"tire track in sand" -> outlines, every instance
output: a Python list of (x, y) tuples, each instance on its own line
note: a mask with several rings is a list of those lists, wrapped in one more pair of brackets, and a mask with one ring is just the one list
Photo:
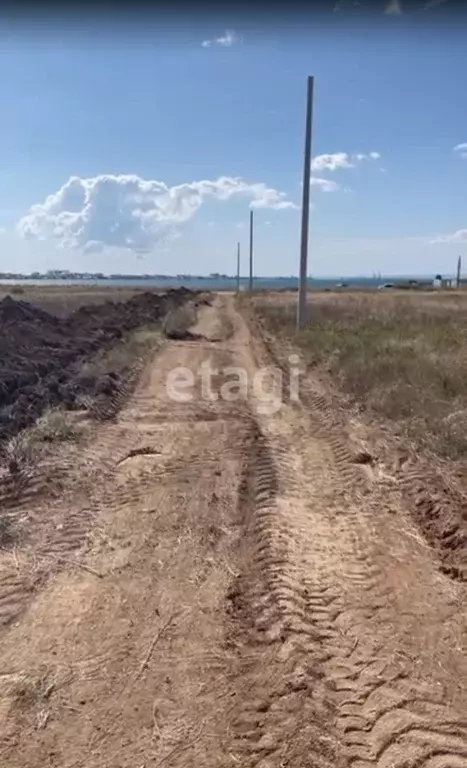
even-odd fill
[[(261, 768), (347, 767), (360, 768), (450, 768), (467, 766), (466, 695), (454, 690), (454, 663), (458, 658), (450, 616), (445, 625), (447, 650), (428, 635), (434, 619), (441, 625), (439, 607), (448, 597), (446, 581), (435, 581), (429, 552), (409, 548), (400, 527), (403, 517), (388, 522), (379, 490), (357, 481), (358, 466), (347, 472), (347, 449), (334, 417), (318, 400), (310, 422), (305, 405), (284, 404), (277, 414), (263, 413), (253, 393), (247, 406), (237, 407), (237, 422), (229, 417), (234, 409), (217, 401), (201, 407), (216, 419), (223, 438), (216, 443), (242, 455), (243, 469), (238, 497), (243, 521), (241, 574), (233, 579), (229, 602), (232, 622), (226, 624), (226, 658), (232, 658), (230, 709), (226, 706), (226, 730), (222, 764)], [(131, 508), (139, 516), (146, 496), (163, 505), (158, 479), (173, 474), (172, 504), (178, 493), (186, 507), (201, 511), (189, 494), (192, 478), (215, 465), (208, 439), (215, 433), (194, 418), (200, 398), (192, 409), (174, 408), (178, 425), (185, 419), (189, 429), (176, 428), (177, 450), (174, 459), (164, 460), (163, 441), (173, 402), (136, 396), (128, 405), (115, 433), (113, 423), (105, 427), (97, 457), (111, 454), (102, 494), (94, 481), (92, 495), (83, 499), (79, 514), (102, 507), (109, 520)], [(262, 363), (271, 361), (226, 297), (220, 297), (214, 311), (226, 316), (233, 330), (228, 349), (217, 349), (217, 360), (241, 365), (252, 375)], [(115, 754), (124, 765), (141, 765), (144, 760), (134, 760), (133, 732), (120, 711), (115, 715), (112, 698), (104, 699), (103, 709), (108, 708), (115, 730), (124, 729), (129, 740), (121, 747), (110, 726), (99, 750), (100, 764), (115, 765)], [(197, 423), (203, 444), (202, 461), (196, 463), (190, 428)], [(175, 755), (174, 766), (197, 764), (186, 752)], [(126, 460), (131, 452), (150, 445), (154, 454)], [(164, 371), (154, 371), (154, 391), (160, 394)], [(167, 369), (178, 361), (175, 347), (165, 359)], [(432, 668), (423, 649), (424, 636), (434, 659)], [(425, 617), (417, 608), (417, 600), (427, 600)], [(121, 675), (121, 659), (114, 657), (116, 679)], [(144, 418), (144, 430), (132, 419), (137, 413)], [(70, 541), (77, 531), (71, 517)], [(15, 590), (14, 580), (4, 584)]]
[[(96, 402), (89, 412), (89, 417), (95, 419), (101, 427), (82, 445), (71, 441), (54, 450), (52, 461), (47, 452), (32, 465), (23, 467), (20, 472), (8, 475), (0, 480), (0, 504), (4, 529), (3, 540), (13, 552), (11, 558), (2, 564), (0, 576), (0, 625), (7, 625), (17, 618), (28, 605), (38, 587), (43, 585), (53, 571), (57, 571), (73, 556), (86, 547), (89, 530), (108, 500), (107, 495), (101, 493), (102, 484), (111, 480), (119, 463), (132, 446), (139, 444), (140, 438), (133, 428), (127, 429), (123, 440), (121, 424), (115, 422), (115, 418), (136, 390), (135, 398), (142, 385), (141, 377), (148, 363), (139, 358), (133, 365), (126, 382), (116, 394), (102, 405)], [(95, 484), (97, 476), (101, 484)]]
[[(256, 545), (250, 563), (232, 599), (241, 615), (250, 617), (250, 636), (268, 649), (259, 652), (249, 669), (251, 680), (251, 705), (238, 721), (238, 750), (249, 756), (246, 765), (274, 768), (281, 765), (350, 765), (356, 768), (387, 768), (467, 766), (467, 719), (455, 688), (455, 663), (462, 666), (455, 634), (437, 647), (439, 665), (447, 659), (454, 664), (443, 683), (444, 668), (435, 675), (425, 656), (418, 659), (412, 652), (436, 611), (425, 619), (413, 609), (418, 596), (440, 605), (445, 598), (446, 582), (433, 582), (434, 564), (429, 555), (411, 551), (412, 563), (401, 571), (401, 580), (419, 573), (427, 580), (403, 593), (397, 579), (401, 553), (408, 551), (397, 521), (391, 527), (383, 515), (385, 497), (379, 490), (352, 481), (359, 468), (349, 470), (349, 454), (323, 397), (307, 398), (306, 405), (312, 412), (311, 423), (303, 409), (285, 405), (275, 417), (257, 417), (263, 438), (267, 443), (271, 462), (277, 467), (276, 489), (264, 505), (261, 495), (254, 495), (249, 529)], [(408, 629), (420, 623), (419, 636), (410, 642)], [(267, 667), (268, 680), (254, 671), (258, 662)], [(261, 473), (254, 469), (255, 485), (261, 484)], [(306, 731), (311, 720), (319, 732)], [(259, 344), (258, 357), (268, 360)], [(294, 685), (309, 692), (299, 694)]]
[(237, 630), (234, 642), (240, 661), (237, 673), (241, 684), (232, 720), (235, 737), (232, 747), (237, 760), (246, 766), (302, 766), (305, 754), (310, 765), (326, 768), (337, 765), (337, 742), (329, 727), (334, 717), (330, 694), (323, 682), (320, 667), (323, 661), (322, 638), (323, 628), (319, 628), (309, 609), (310, 601), (326, 599), (325, 587), (309, 589), (301, 583), (299, 571), (294, 567), (293, 548), (298, 546), (298, 531), (291, 531), (288, 516), (289, 510), (280, 503), (282, 477), (289, 474), (287, 457), (279, 445), (273, 450), (257, 423), (253, 420), (249, 450), (245, 459), (242, 505), (247, 538), (249, 542), (249, 559), (229, 595)]

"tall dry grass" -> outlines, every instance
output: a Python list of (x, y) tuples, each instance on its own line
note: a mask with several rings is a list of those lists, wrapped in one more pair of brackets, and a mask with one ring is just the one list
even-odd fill
[(446, 458), (458, 458), (467, 456), (467, 296), (455, 292), (435, 294), (380, 294), (374, 293), (323, 294), (311, 296), (311, 324), (302, 332), (295, 334), (296, 298), (255, 298), (255, 307), (273, 333), (294, 338), (309, 364), (319, 366), (330, 374), (340, 388), (348, 394), (364, 409), (398, 424), (400, 430)]

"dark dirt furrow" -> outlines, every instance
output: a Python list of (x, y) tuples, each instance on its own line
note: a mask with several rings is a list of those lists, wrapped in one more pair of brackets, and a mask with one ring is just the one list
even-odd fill
[(47, 409), (62, 406), (73, 410), (81, 408), (83, 399), (93, 401), (95, 415), (99, 418), (111, 418), (124, 403), (140, 374), (138, 365), (123, 378), (113, 372), (105, 375), (82, 375), (82, 363), (100, 351), (108, 349), (120, 341), (126, 333), (161, 321), (166, 314), (196, 295), (187, 289), (177, 289), (161, 294), (146, 292), (137, 294), (125, 302), (107, 302), (91, 306), (82, 306), (64, 318), (59, 318), (27, 302), (14, 300), (8, 296), (0, 302), (0, 444), (32, 424)]

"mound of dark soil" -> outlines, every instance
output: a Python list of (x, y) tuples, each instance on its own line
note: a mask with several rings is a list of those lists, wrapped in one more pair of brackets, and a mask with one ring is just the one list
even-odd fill
[(137, 294), (126, 302), (106, 302), (102, 304), (81, 307), (62, 320), (24, 301), (16, 301), (8, 296), (0, 302), (0, 442), (10, 437), (32, 423), (48, 408), (63, 405), (67, 408), (76, 408), (82, 396), (111, 395), (121, 389), (122, 383), (116, 374), (94, 377), (79, 375), (83, 362), (98, 350), (108, 348), (129, 331), (159, 321), (170, 311), (194, 296), (192, 291), (182, 288), (162, 294), (147, 292)]

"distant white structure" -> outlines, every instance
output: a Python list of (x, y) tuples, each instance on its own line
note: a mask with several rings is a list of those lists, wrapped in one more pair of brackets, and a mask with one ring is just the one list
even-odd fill
[(432, 285), (435, 288), (453, 288), (456, 284), (456, 279), (450, 278), (444, 278), (439, 274), (435, 276)]

